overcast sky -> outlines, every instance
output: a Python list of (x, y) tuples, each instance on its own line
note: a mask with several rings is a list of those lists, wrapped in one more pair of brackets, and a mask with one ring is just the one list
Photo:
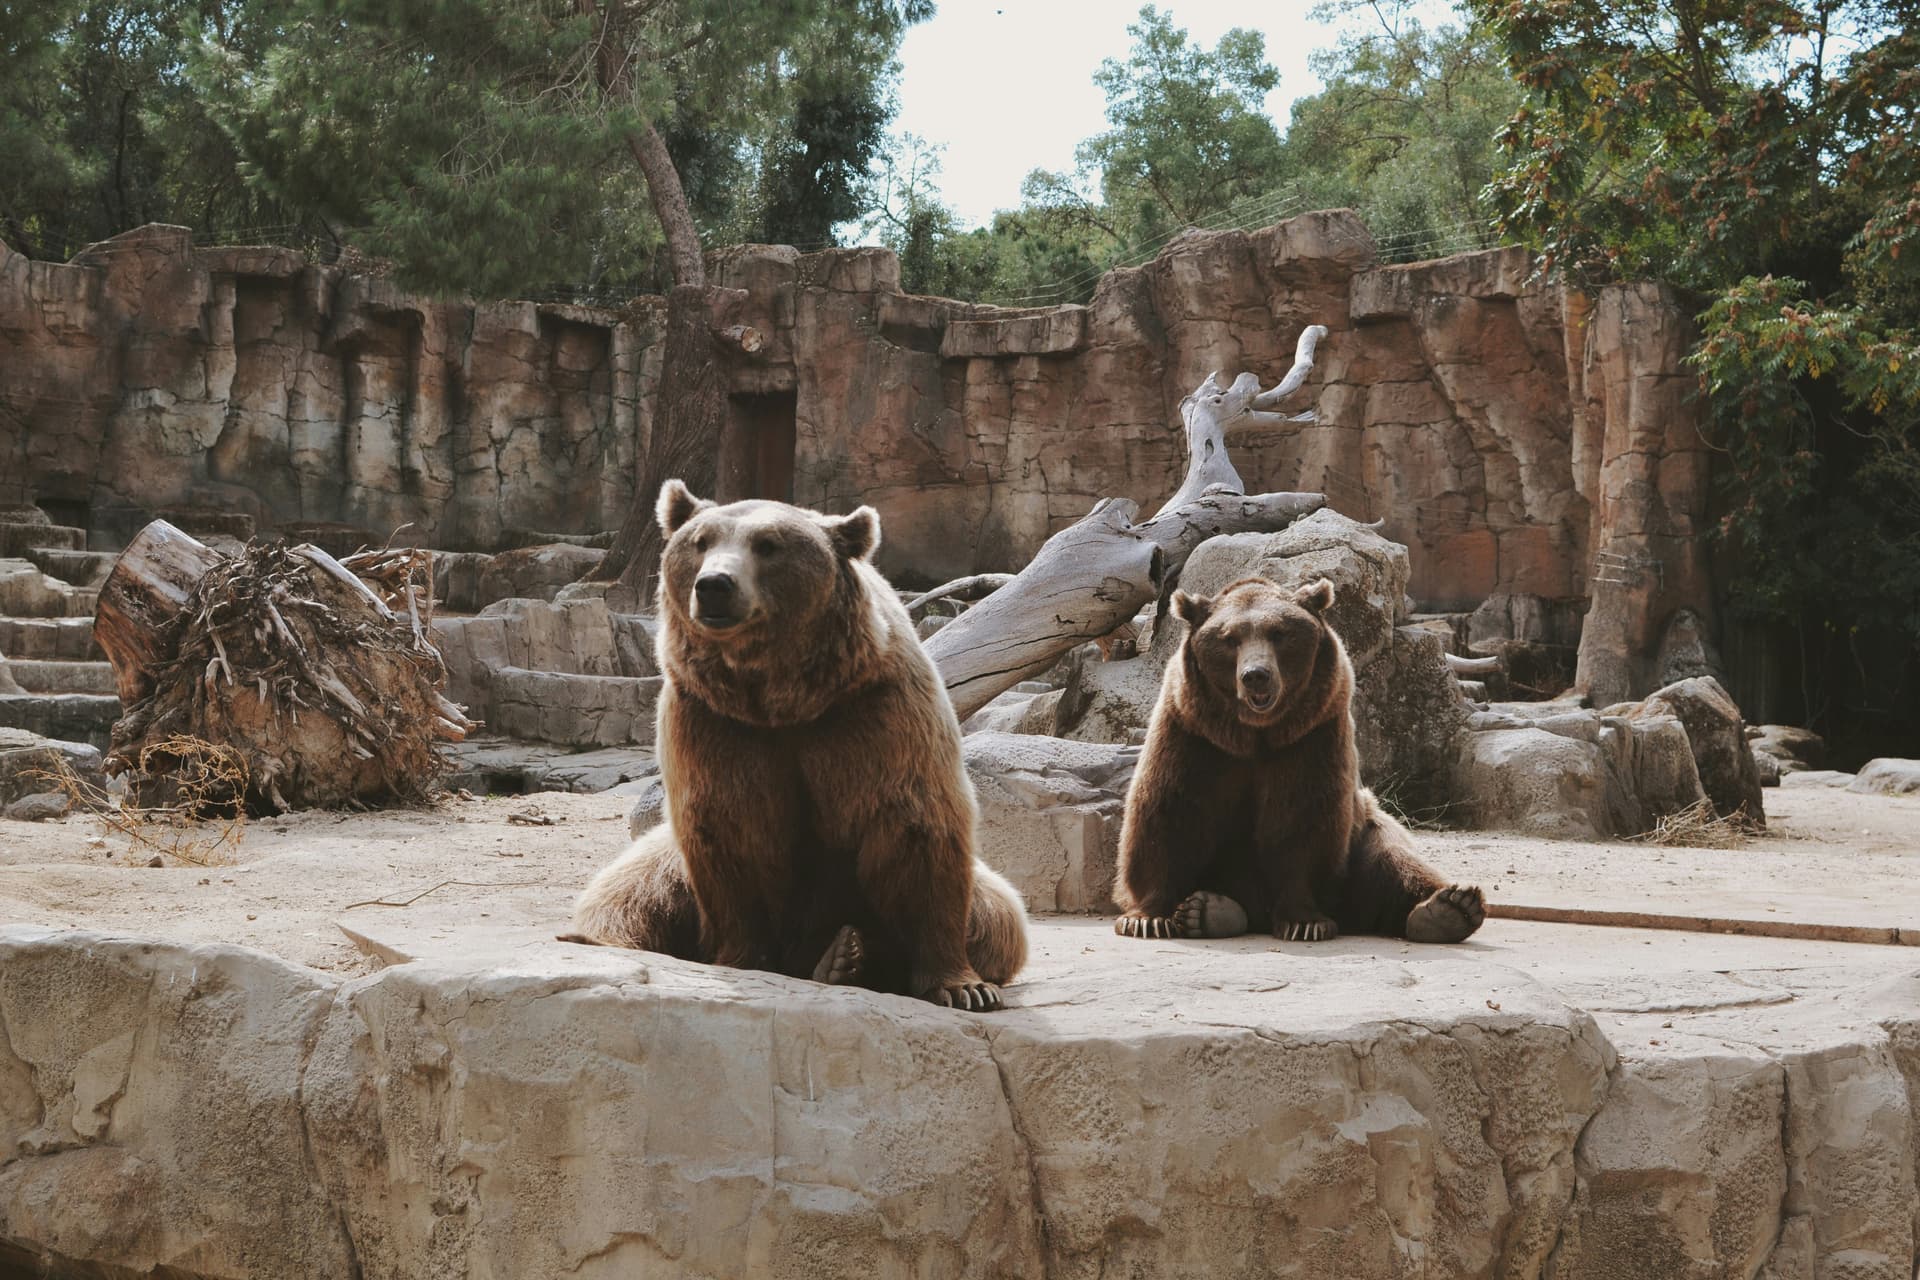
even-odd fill
[[(984, 225), (996, 210), (1019, 205), (1021, 180), (1034, 168), (1069, 169), (1076, 144), (1105, 127), (1104, 98), (1090, 78), (1104, 57), (1125, 58), (1130, 44), (1126, 29), (1141, 6), (1129, 0), (939, 0), (935, 18), (908, 31), (901, 48), (900, 110), (894, 128), (946, 146), (940, 187), (966, 226)], [(1334, 44), (1337, 32), (1310, 19), (1311, 0), (1171, 0), (1158, 6), (1208, 49), (1232, 26), (1252, 27), (1265, 34), (1268, 59), (1280, 73), (1280, 84), (1268, 97), (1267, 108), (1284, 132), (1293, 99), (1313, 93), (1320, 87), (1308, 67), (1308, 53)], [(1445, 4), (1422, 4), (1444, 18)]]

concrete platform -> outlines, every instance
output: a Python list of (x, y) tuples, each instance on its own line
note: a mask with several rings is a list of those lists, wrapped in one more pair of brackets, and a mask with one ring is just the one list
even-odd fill
[[(1104, 918), (1053, 917), (1035, 923), (1033, 961), (1001, 1015), (962, 1015), (897, 998), (552, 941), (573, 891), (622, 841), (621, 797), (541, 795), (487, 799), (404, 813), (302, 816), (252, 824), (238, 865), (157, 867), (86, 820), (36, 829), (0, 822), (0, 920), (0, 1009), (0, 1236), (16, 1253), (184, 1276), (933, 1275), (1913, 1277), (1916, 1260), (1915, 1136), (1920, 1109), (1920, 948), (1493, 920), (1467, 945), (1434, 949), (1385, 940), (1148, 942), (1117, 938)], [(1920, 802), (1867, 796), (1841, 811), (1823, 791), (1781, 796), (1780, 836), (1742, 850), (1675, 850), (1451, 836), (1424, 838), (1436, 862), (1481, 861), (1513, 900), (1644, 886), (1657, 905), (1904, 919)]]

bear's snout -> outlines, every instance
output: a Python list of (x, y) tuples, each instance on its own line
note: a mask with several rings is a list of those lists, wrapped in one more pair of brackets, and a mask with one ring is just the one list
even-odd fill
[(1277, 682), (1272, 668), (1262, 663), (1248, 663), (1239, 670), (1239, 681), (1243, 695), (1251, 707), (1257, 711), (1264, 711), (1271, 708), (1278, 696)]
[(739, 620), (739, 588), (735, 577), (728, 572), (712, 570), (700, 573), (694, 584), (695, 610), (696, 616), (702, 623), (729, 625)]

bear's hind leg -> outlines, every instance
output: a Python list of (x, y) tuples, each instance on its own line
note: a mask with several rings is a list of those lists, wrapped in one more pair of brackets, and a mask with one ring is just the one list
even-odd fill
[(1405, 935), (1411, 941), (1425, 943), (1452, 943), (1461, 941), (1476, 932), (1485, 919), (1485, 897), (1478, 887), (1453, 885), (1439, 889), (1412, 909), (1406, 920)]
[(865, 944), (861, 932), (852, 925), (844, 925), (838, 932), (817, 963), (812, 974), (813, 981), (831, 985), (860, 985), (865, 969)]
[(574, 916), (575, 934), (563, 935), (563, 940), (646, 950), (701, 961), (699, 916), (682, 857), (670, 825), (664, 823), (634, 843), (625, 854), (595, 875), (576, 901)]
[(1007, 881), (982, 861), (975, 859), (973, 866), (973, 887), (968, 921), (967, 950), (969, 961), (983, 980), (997, 986), (1009, 985), (1026, 962), (1028, 951), (1025, 909), (1019, 895)]
[(1342, 924), (1352, 932), (1375, 933), (1425, 943), (1452, 943), (1464, 940), (1479, 928), (1485, 917), (1485, 898), (1478, 887), (1450, 884), (1415, 854), (1411, 836), (1401, 824), (1380, 809), (1370, 791), (1359, 792), (1355, 828), (1343, 891)]
[(1204, 938), (1223, 938), (1243, 935), (1249, 931), (1249, 915), (1239, 902), (1227, 895), (1206, 890), (1200, 890), (1191, 894), (1176, 907), (1172, 917), (1181, 937), (1193, 939)]

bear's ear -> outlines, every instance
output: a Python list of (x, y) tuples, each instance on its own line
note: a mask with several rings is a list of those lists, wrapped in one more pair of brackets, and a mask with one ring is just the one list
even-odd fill
[(1197, 629), (1205, 623), (1213, 606), (1213, 601), (1209, 598), (1190, 594), (1182, 590), (1175, 590), (1171, 601), (1174, 612), (1186, 622), (1190, 628)]
[(1296, 603), (1310, 612), (1317, 614), (1321, 613), (1332, 603), (1335, 593), (1334, 583), (1324, 577), (1296, 591), (1294, 598)]
[(880, 544), (880, 527), (878, 514), (872, 507), (863, 505), (848, 515), (841, 517), (824, 517), (822, 523), (829, 538), (842, 556), (851, 560), (867, 559)]
[(656, 506), (656, 517), (664, 535), (670, 537), (691, 518), (699, 512), (715, 505), (712, 501), (695, 498), (681, 480), (674, 478), (665, 482), (661, 489)]

